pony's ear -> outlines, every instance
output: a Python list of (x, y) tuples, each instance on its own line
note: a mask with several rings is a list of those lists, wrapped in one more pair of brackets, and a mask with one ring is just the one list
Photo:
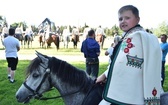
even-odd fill
[(45, 63), (45, 62), (49, 60), (42, 54), (37, 51), (36, 50), (36, 54), (38, 57), (39, 59), (40, 57), (41, 61)]

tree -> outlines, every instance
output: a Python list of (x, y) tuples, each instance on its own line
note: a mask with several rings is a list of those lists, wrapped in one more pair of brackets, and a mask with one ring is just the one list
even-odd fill
[(167, 25), (166, 21), (164, 21), (160, 24), (159, 25), (155, 30), (154, 28), (154, 34), (158, 37), (160, 37), (161, 34), (167, 34), (168, 36), (168, 23)]
[(18, 27), (19, 23), (16, 23), (16, 22), (12, 24), (9, 26), (15, 29)]

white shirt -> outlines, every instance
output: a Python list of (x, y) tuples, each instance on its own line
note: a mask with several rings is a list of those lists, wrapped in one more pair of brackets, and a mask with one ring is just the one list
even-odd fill
[(25, 35), (29, 35), (29, 36), (34, 33), (32, 31), (31, 29), (26, 29)]
[(2, 31), (2, 34), (8, 34), (8, 28), (6, 27), (4, 27)]
[(72, 31), (72, 35), (79, 35), (79, 30), (76, 28), (75, 27)]
[(63, 36), (65, 37), (70, 35), (70, 33), (68, 29), (64, 29), (63, 32)]
[(14, 58), (18, 57), (17, 51), (17, 47), (21, 47), (20, 46), (19, 40), (12, 36), (9, 36), (5, 38), (3, 44), (5, 47), (6, 58), (7, 57), (14, 57)]
[(95, 34), (98, 35), (98, 34), (105, 35), (104, 30), (101, 28), (97, 28)]
[(22, 34), (22, 32), (21, 28), (16, 28), (15, 33), (18, 34)]
[(89, 34), (87, 33), (92, 29), (88, 27), (86, 28), (85, 28), (83, 32), (83, 36), (85, 37)]

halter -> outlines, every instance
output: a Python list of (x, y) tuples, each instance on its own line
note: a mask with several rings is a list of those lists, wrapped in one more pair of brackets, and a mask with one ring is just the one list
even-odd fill
[[(36, 89), (37, 90), (34, 90), (26, 84), (26, 80), (23, 84), (27, 89), (33, 93), (34, 94), (29, 96), (32, 97), (30, 96), (42, 97), (42, 95), (37, 92), (39, 91), (41, 86), (46, 79), (47, 77), (50, 73), (50, 69), (49, 68), (45, 68), (45, 67), (41, 65), (44, 69), (46, 69), (45, 73), (42, 80), (39, 85)], [(49, 78), (49, 81), (51, 81), (51, 78)], [(29, 97), (28, 96), (28, 98), (29, 98)]]

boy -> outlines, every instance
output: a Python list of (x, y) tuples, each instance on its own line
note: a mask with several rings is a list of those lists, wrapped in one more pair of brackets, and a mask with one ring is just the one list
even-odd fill
[(98, 77), (96, 82), (102, 82), (106, 80), (107, 78), (106, 85), (104, 91), (103, 98), (105, 99), (99, 104), (102, 105), (113, 105), (120, 104), (118, 105), (131, 104), (141, 105), (143, 104), (147, 105), (152, 104), (159, 104), (160, 102), (160, 97), (161, 69), (160, 71), (161, 65), (161, 51), (160, 46), (158, 40), (155, 36), (148, 33), (139, 25), (140, 18), (139, 16), (139, 12), (137, 8), (131, 5), (128, 5), (121, 7), (118, 12), (119, 22), (119, 26), (121, 30), (125, 33), (122, 39), (114, 49), (113, 58), (112, 62), (108, 71)]
[(18, 56), (17, 52), (21, 49), (20, 48), (19, 40), (14, 37), (15, 33), (15, 29), (11, 28), (9, 30), (9, 35), (8, 37), (4, 39), (4, 43), (3, 44), (5, 47), (6, 61), (7, 59), (8, 66), (7, 70), (8, 74), (8, 78), (11, 83), (14, 83), (15, 81), (14, 77), (16, 68), (17, 68), (18, 60)]

